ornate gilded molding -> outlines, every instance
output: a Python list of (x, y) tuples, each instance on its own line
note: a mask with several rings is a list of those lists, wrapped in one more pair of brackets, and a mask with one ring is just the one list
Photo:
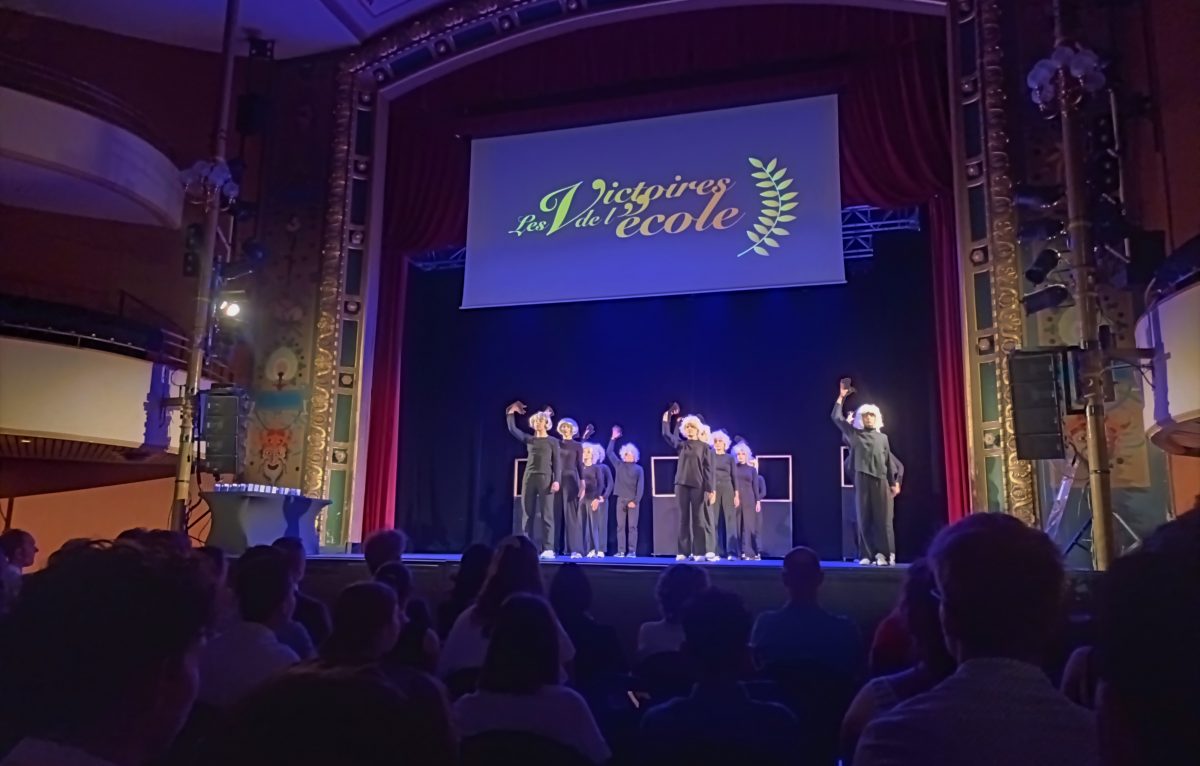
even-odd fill
[(1016, 234), (1016, 216), (1013, 207), (1013, 183), (1010, 164), (1008, 127), (1011, 118), (1009, 101), (1006, 96), (1001, 2), (997, 0), (984, 0), (979, 4), (980, 38), (980, 69), (987, 182), (985, 188), (987, 198), (992, 285), (991, 292), (995, 331), (997, 386), (1001, 448), (1004, 462), (1005, 510), (1028, 524), (1037, 524), (1036, 492), (1031, 464), (1016, 457), (1010, 374), (1007, 353), (1021, 346), (1023, 337), (1020, 258)]

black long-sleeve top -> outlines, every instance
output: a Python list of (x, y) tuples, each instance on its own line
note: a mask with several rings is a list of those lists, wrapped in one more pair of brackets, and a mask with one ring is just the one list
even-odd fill
[(615, 494), (621, 499), (631, 499), (640, 504), (644, 491), (644, 473), (642, 467), (636, 463), (623, 461), (615, 449), (615, 440), (610, 440), (607, 446), (606, 453), (613, 466), (615, 477)]
[(600, 489), (599, 493), (601, 497), (605, 499), (612, 494), (614, 483), (613, 471), (606, 464), (598, 464), (598, 469), (600, 477)]
[(584, 465), (581, 474), (581, 484), (585, 498), (590, 499), (598, 498), (605, 499), (611, 493), (612, 483), (612, 475), (605, 465), (600, 464)]
[(755, 468), (748, 464), (734, 464), (734, 486), (738, 493), (742, 508), (751, 508), (762, 499), (763, 492), (760, 486), (761, 478)]
[(831, 415), (832, 420), (841, 432), (844, 440), (850, 448), (849, 467), (856, 473), (862, 473), (884, 479), (890, 484), (899, 484), (903, 481), (904, 468), (902, 463), (891, 451), (888, 436), (878, 429), (858, 429), (848, 423), (842, 411), (841, 403), (835, 401)]
[(668, 422), (664, 420), (662, 424), (662, 435), (669, 445), (677, 451), (678, 461), (675, 477), (675, 485), (698, 488), (708, 492), (713, 491), (712, 451), (706, 443), (698, 439), (680, 438), (678, 434), (672, 431)]
[(548, 436), (539, 437), (525, 433), (516, 426), (514, 413), (507, 413), (506, 420), (509, 432), (526, 446), (528, 461), (526, 466), (525, 473), (532, 474), (541, 474), (552, 476), (552, 480), (558, 483), (561, 479), (562, 463), (559, 453), (558, 441)]
[(734, 482), (734, 468), (736, 463), (734, 455), (729, 453), (717, 454), (714, 452), (712, 456), (713, 466), (713, 479), (715, 487), (729, 486), (733, 486)]
[(582, 454), (582, 443), (574, 439), (559, 439), (555, 438), (558, 444), (562, 461), (562, 474), (572, 474), (578, 478), (583, 467)]

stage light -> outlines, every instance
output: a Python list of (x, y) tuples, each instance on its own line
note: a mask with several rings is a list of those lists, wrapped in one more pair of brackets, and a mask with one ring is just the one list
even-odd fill
[(1028, 293), (1022, 299), (1026, 314), (1031, 315), (1046, 310), (1057, 308), (1066, 303), (1070, 297), (1069, 289), (1063, 284), (1051, 284)]
[(241, 304), (235, 300), (222, 300), (219, 305), (219, 309), (224, 317), (231, 318), (231, 319), (236, 318), (241, 314)]
[(1054, 218), (1040, 218), (1021, 222), (1018, 227), (1018, 239), (1023, 242), (1038, 240), (1042, 241), (1049, 240), (1065, 235), (1065, 223), (1062, 219)]
[(1026, 279), (1033, 285), (1041, 285), (1052, 270), (1058, 265), (1061, 256), (1059, 252), (1052, 248), (1045, 248), (1035, 258), (1032, 264), (1025, 272)]

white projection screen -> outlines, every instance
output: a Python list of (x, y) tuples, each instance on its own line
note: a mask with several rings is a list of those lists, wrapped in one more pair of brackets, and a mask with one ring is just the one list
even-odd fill
[(463, 308), (469, 308), (844, 283), (836, 95), (804, 99), (530, 134), (474, 140), (472, 148)]

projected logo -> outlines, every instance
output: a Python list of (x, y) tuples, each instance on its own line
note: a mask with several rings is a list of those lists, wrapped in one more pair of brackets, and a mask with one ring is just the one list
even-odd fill
[(749, 175), (758, 191), (757, 197), (732, 192), (737, 182), (728, 177), (688, 180), (677, 174), (669, 183), (638, 182), (635, 186), (596, 177), (585, 190), (584, 180), (550, 191), (540, 199), (536, 211), (518, 216), (516, 225), (506, 233), (513, 236), (539, 235), (548, 237), (592, 230), (607, 231), (619, 239), (727, 231), (739, 227), (749, 208), (759, 206), (757, 218), (746, 232), (752, 244), (736, 254), (739, 258), (749, 253), (767, 256), (770, 248), (780, 248), (779, 238), (790, 234), (782, 224), (796, 219), (787, 212), (796, 207), (797, 191), (785, 192), (794, 180), (786, 177), (787, 169), (778, 167), (778, 158), (765, 162), (752, 157), (747, 159), (753, 171)]

